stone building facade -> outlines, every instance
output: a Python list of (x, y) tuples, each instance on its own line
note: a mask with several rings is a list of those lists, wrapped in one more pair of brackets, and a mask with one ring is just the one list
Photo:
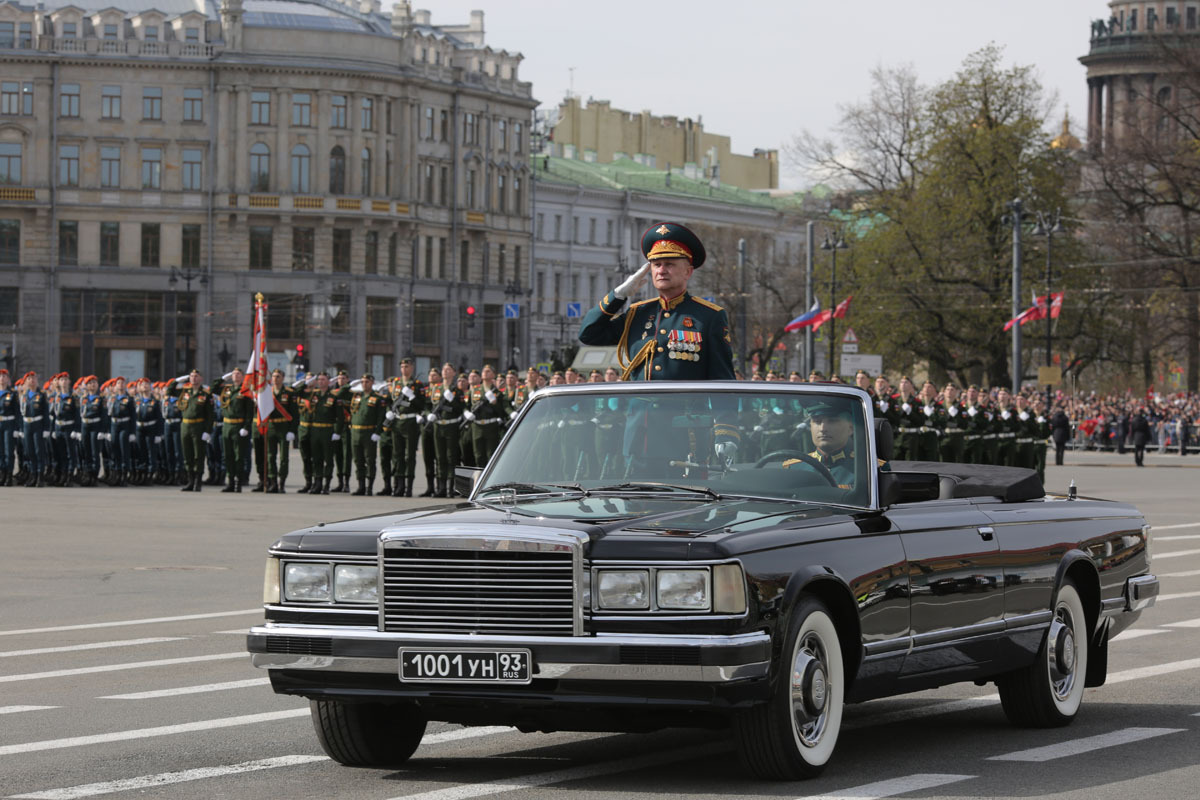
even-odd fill
[[(209, 376), (246, 360), (251, 339), (253, 295), (261, 291), (269, 300), (268, 348), (278, 354), (304, 343), (312, 366), (394, 373), (398, 357), (414, 353), (422, 365), (499, 358), (528, 331), (501, 323), (505, 292), (528, 282), (531, 239), (529, 139), (534, 102), (530, 85), (517, 78), (521, 56), (486, 45), (482, 11), (462, 25), (434, 25), (429, 14), (399, 2), (385, 15), (376, 0), (223, 0), (156, 0), (152, 8), (3, 2), (0, 6), (0, 335), (17, 371), (173, 375), (196, 363)], [(479, 310), (472, 322), (463, 313), (468, 304)]]

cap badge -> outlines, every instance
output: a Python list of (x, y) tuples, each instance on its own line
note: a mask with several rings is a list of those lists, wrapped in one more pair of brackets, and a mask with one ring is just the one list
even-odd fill
[(661, 235), (665, 235), (670, 233), (670, 228), (665, 224), (657, 228), (655, 232)]

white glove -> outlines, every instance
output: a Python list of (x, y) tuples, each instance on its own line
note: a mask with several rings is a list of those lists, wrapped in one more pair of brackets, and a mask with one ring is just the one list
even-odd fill
[(561, 428), (565, 426), (565, 420), (559, 420), (556, 427), (561, 429)]
[(241, 428), (239, 431), (239, 435), (244, 438), (248, 436), (249, 435), (249, 431), (245, 428)]
[(390, 409), (385, 414), (385, 420), (390, 421), (394, 420), (396, 416)]
[(372, 433), (370, 437), (371, 441), (374, 442), (379, 442), (381, 437), (377, 434), (376, 433)]
[(187, 381), (189, 377), (190, 373), (186, 374), (176, 377), (174, 380), (175, 383), (182, 383)]
[(208, 432), (204, 432), (201, 437), (203, 442), (207, 443), (211, 440), (211, 436)]
[(952, 417), (956, 417), (959, 412), (957, 405), (951, 405), (948, 410), (948, 414)]
[(452, 402), (454, 398), (454, 395), (452, 391), (446, 388), (443, 392), (443, 398), (448, 402)]
[(490, 390), (485, 392), (485, 397), (488, 403), (494, 403), (496, 400), (496, 395)]
[(21, 439), (25, 438), (24, 437), (24, 433), (21, 431), (14, 431), (13, 434), (14, 438)]
[(888, 403), (884, 400), (880, 400), (877, 404), (881, 411), (886, 411)]
[(335, 433), (333, 435), (332, 433), (331, 441), (340, 441), (341, 438), (339, 434)]
[(517, 416), (518, 412), (514, 410), (515, 411), (510, 411), (510, 419), (515, 419)]
[(437, 417), (434, 413), (427, 414), (426, 421), (432, 423), (437, 421)]
[(223, 381), (227, 381), (231, 378), (234, 373), (232, 371), (223, 375), (222, 378)]
[(1029, 418), (1029, 414), (1026, 412), (1022, 411), (1018, 416), (1021, 421), (1027, 421)]
[(599, 424), (599, 419), (596, 417), (594, 417), (589, 420), (593, 424)]
[(297, 388), (303, 385), (307, 382), (307, 379), (301, 378), (292, 383), (292, 387)]
[(464, 410), (463, 417), (469, 421), (475, 421), (475, 415), (469, 410)]
[[(45, 438), (50, 438), (51, 434), (51, 431), (43, 431), (42, 435), (44, 439)], [(132, 441), (133, 437), (131, 437)]]
[(296, 437), (294, 432), (289, 431), (286, 435), (286, 441), (290, 443), (294, 441)]
[(902, 411), (906, 414), (911, 411), (911, 405), (906, 402), (901, 405)]
[(731, 465), (736, 459), (737, 450), (738, 450), (736, 443), (729, 442), (716, 443), (714, 449), (719, 461), (727, 467)]
[(1038, 416), (1035, 421), (1040, 424), (1042, 424), (1045, 422), (1045, 418), (1042, 416)]
[(763, 430), (763, 426), (761, 425), (758, 425), (754, 426), (753, 431), (757, 432), (761, 432)]
[(779, 415), (783, 415), (783, 411), (780, 407), (776, 407), (772, 409), (774, 414)]
[(925, 405), (922, 409), (926, 416), (932, 416), (934, 412), (934, 407), (930, 405)]
[(648, 278), (651, 266), (648, 261), (643, 264), (641, 268), (634, 273), (617, 287), (612, 291), (615, 298), (625, 299), (640, 290)]
[(161, 444), (162, 442), (162, 436), (155, 436), (154, 439), (154, 443), (157, 444)]
[(128, 437), (128, 441), (131, 443), (135, 443), (137, 439), (136, 435), (134, 434), (129, 434)]
[(70, 438), (78, 441), (82, 441), (82, 437), (81, 433), (77, 432), (70, 433)]
[(60, 438), (60, 433), (56, 431), (51, 433), (51, 438), (56, 439)]
[(402, 394), (407, 398), (405, 399), (411, 400), (415, 398), (415, 393), (411, 387), (405, 386), (402, 390)]
[(978, 413), (977, 408), (973, 406), (969, 407), (967, 412), (970, 417), (975, 417)]

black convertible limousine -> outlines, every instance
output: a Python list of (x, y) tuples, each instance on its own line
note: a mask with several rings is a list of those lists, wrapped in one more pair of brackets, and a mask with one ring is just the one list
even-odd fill
[(1108, 642), (1155, 600), (1159, 582), (1150, 572), (1150, 532), (1142, 515), (1130, 504), (1047, 494), (1034, 472), (1010, 468), (892, 461), (890, 427), (874, 420), (868, 395), (852, 387), (804, 384), (711, 382), (592, 384), (549, 388), (530, 399), (486, 468), (458, 471), (462, 502), (305, 528), (283, 536), (269, 549), (264, 586), (265, 621), (247, 634), (254, 665), (268, 670), (274, 691), (309, 698), (316, 732), (325, 751), (341, 764), (383, 766), (404, 762), (418, 748), (428, 721), (514, 726), (521, 730), (641, 731), (674, 726), (732, 728), (744, 766), (763, 779), (792, 779), (819, 774), (835, 749), (845, 705), (962, 681), (995, 682), (1010, 721), (1023, 726), (1064, 726), (1077, 715), (1084, 689), (1105, 682)]

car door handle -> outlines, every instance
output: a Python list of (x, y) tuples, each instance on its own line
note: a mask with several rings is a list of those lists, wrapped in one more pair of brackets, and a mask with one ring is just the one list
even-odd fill
[(994, 537), (994, 529), (989, 526), (985, 526), (977, 529), (979, 534), (984, 541), (992, 541)]

